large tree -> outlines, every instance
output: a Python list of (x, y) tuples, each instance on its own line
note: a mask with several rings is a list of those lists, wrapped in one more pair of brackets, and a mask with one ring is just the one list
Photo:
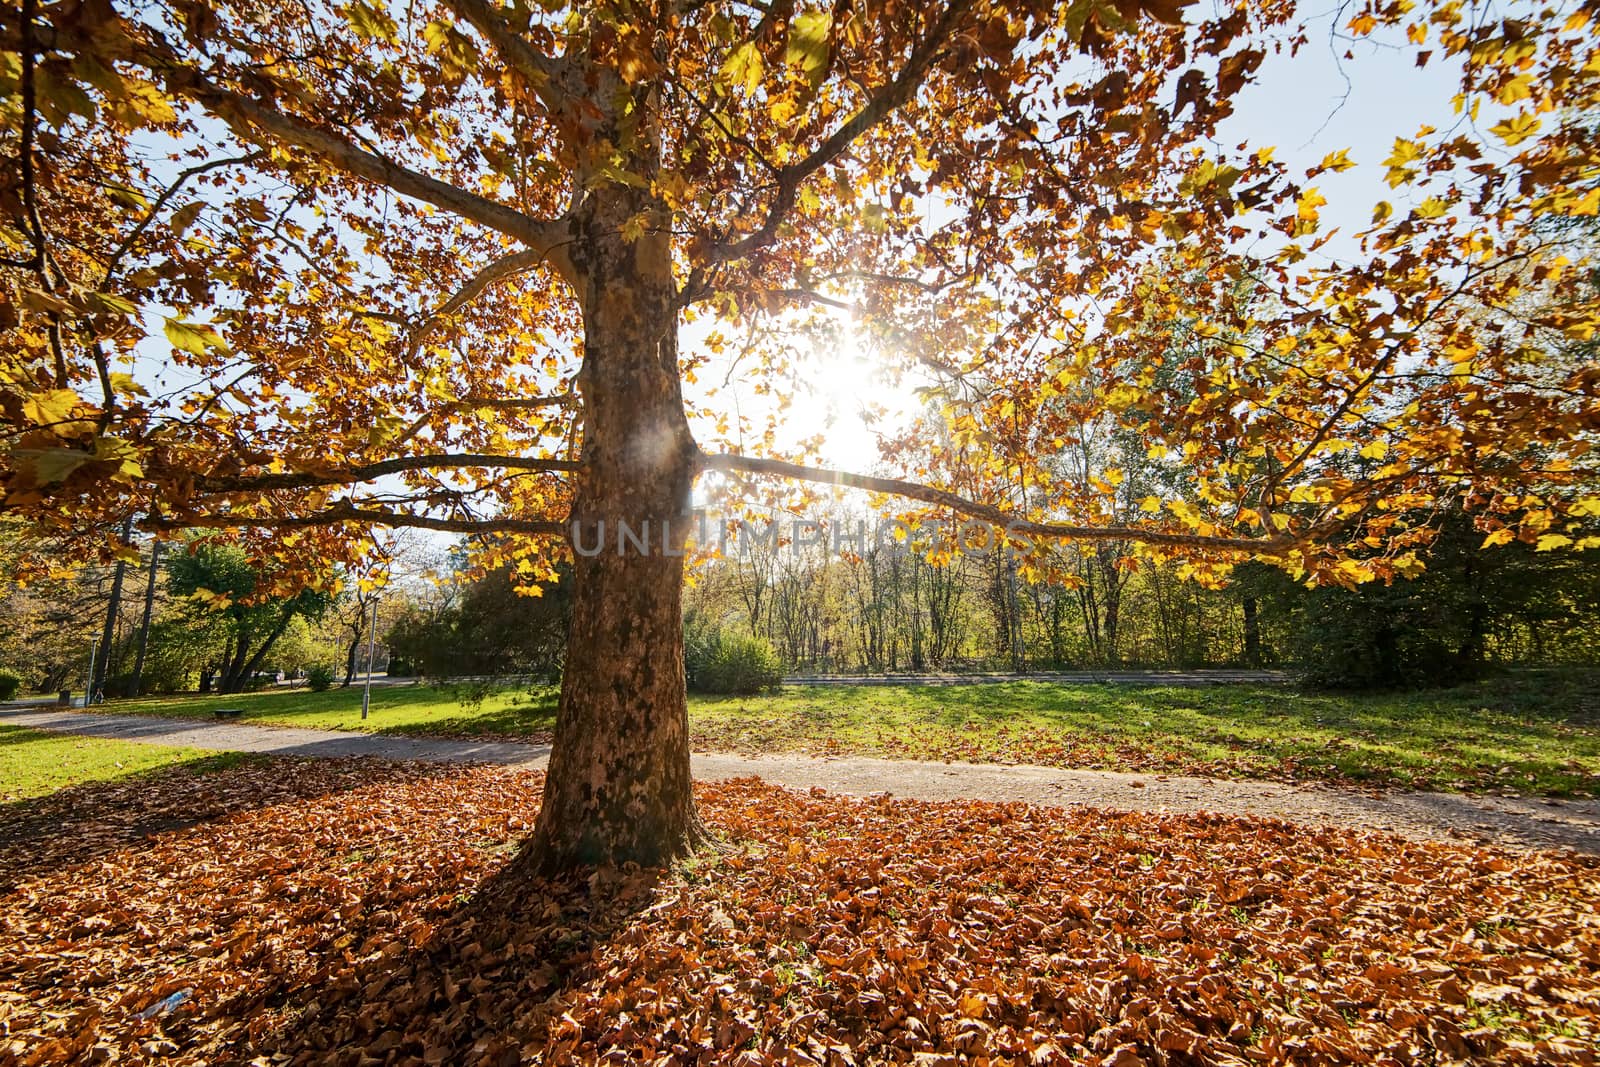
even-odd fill
[[(1567, 241), (1530, 225), (1538, 213), (1594, 213), (1596, 145), (1563, 117), (1600, 105), (1600, 60), (1589, 10), (1528, 6), (1509, 19), (1474, 3), (1373, 3), (1352, 12), (1346, 33), (1391, 35), (1423, 61), (1460, 67), (1461, 109), (1484, 123), (1402, 136), (1383, 165), (1396, 192), (1361, 237), (1327, 246), (1318, 176), (1351, 165), (1337, 149), (1306, 173), (1216, 134), (1268, 55), (1304, 43), (1290, 3), (1246, 0), (1193, 14), (1174, 0), (633, 2), (218, 0), (26, 0), (5, 13), (5, 222), (0, 406), (12, 446), (1, 467), (6, 509), (110, 552), (117, 523), (132, 513), (149, 530), (238, 526), (280, 558), (308, 566), (359, 556), (374, 524), (479, 533), (484, 562), (547, 578), (571, 541), (606, 549), (573, 556), (572, 623), (556, 738), (530, 862), (545, 872), (601, 861), (670, 859), (701, 836), (690, 793), (680, 612), (686, 509), (699, 474), (853, 486), (1005, 528), (1031, 575), (1041, 540), (1107, 541), (1212, 569), (1257, 555), (1308, 576), (1353, 582), (1412, 569), (1429, 531), (1406, 518), (1459, 497), (1495, 532), (1558, 544), (1576, 507), (1597, 385), (1593, 367), (1547, 365), (1552, 336), (1593, 331), (1593, 309), (1571, 298)], [(925, 375), (942, 425), (895, 442), (893, 478), (816, 469), (763, 426), (704, 417), (711, 398), (684, 389), (709, 356), (745, 338), (737, 374), (780, 387), (800, 331), (842, 313), (877, 359)], [(1189, 490), (1119, 521), (1116, 469), (1074, 483), (1041, 457), (1069, 446), (1083, 404), (1115, 419), (1155, 454), (1182, 457)], [(972, 460), (961, 483), (940, 478), (939, 439)]]

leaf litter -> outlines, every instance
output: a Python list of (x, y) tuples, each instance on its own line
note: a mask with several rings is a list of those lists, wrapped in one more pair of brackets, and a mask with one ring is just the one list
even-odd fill
[(517, 1064), (521, 1063), (944, 1064), (1593, 1063), (1600, 1038), (1600, 863), (1568, 854), (1511, 852), (1411, 842), (1391, 836), (1204, 815), (1121, 814), (978, 802), (925, 803), (786, 791), (752, 778), (696, 787), (702, 813), (723, 843), (664, 872), (620, 870), (553, 884), (524, 877), (514, 859), (538, 809), (539, 772), (347, 760), (274, 759), (209, 774), (160, 774), (133, 787), (80, 786), (0, 813), (0, 1064)]

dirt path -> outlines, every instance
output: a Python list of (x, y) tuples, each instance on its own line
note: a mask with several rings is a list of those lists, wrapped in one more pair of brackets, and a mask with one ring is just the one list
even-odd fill
[[(790, 788), (819, 788), (856, 797), (880, 793), (925, 800), (970, 799), (1153, 812), (1207, 812), (1390, 832), (1421, 840), (1488, 843), (1525, 848), (1569, 848), (1600, 857), (1600, 800), (1476, 797), (1427, 792), (1373, 793), (1266, 782), (1015, 766), (888, 760), (859, 757), (819, 758), (779, 755), (748, 757), (716, 753), (695, 753), (694, 776), (708, 781), (753, 775)], [(0, 723), (37, 729), (221, 751), (242, 751), (304, 756), (361, 756), (543, 767), (549, 752), (544, 745), (423, 738), (51, 710), (0, 709)]]

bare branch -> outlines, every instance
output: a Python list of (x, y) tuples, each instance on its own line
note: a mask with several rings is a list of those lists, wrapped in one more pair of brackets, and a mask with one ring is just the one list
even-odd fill
[(1077, 526), (1037, 522), (1021, 518), (999, 508), (974, 502), (951, 492), (913, 482), (810, 467), (779, 460), (730, 454), (702, 455), (699, 470), (731, 471), (843, 486), (915, 500), (974, 517), (1015, 535), (1070, 540), (1125, 540), (1149, 544), (1242, 551), (1257, 554), (1273, 554), (1282, 550), (1286, 541), (1278, 540), (1222, 537), (1149, 530), (1126, 526)]
[(577, 462), (569, 460), (473, 454), (400, 457), (349, 468), (324, 472), (290, 472), (231, 477), (203, 476), (196, 479), (196, 488), (204, 492), (225, 493), (293, 489), (364, 482), (388, 475), (410, 471), (471, 468), (502, 468), (552, 472), (577, 470)]

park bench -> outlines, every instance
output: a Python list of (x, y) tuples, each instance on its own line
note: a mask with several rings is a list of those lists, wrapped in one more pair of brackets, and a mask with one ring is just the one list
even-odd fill
[(227, 720), (235, 720), (241, 717), (245, 709), (241, 708), (218, 708), (213, 710), (214, 718), (220, 721)]

